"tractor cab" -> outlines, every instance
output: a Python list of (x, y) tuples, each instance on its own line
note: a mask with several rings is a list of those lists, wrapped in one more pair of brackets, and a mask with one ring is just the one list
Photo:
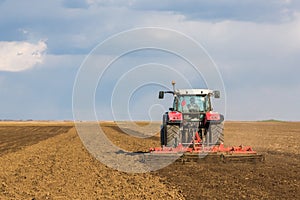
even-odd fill
[(174, 99), (172, 111), (177, 111), (183, 113), (201, 113), (211, 111), (211, 103), (210, 99), (208, 95), (176, 95)]
[(173, 107), (169, 109), (170, 111), (166, 113), (168, 117), (167, 121), (171, 123), (174, 122), (176, 123), (180, 121), (179, 119), (186, 121), (200, 121), (200, 126), (204, 126), (206, 120), (204, 119), (211, 120), (211, 116), (218, 120), (223, 117), (218, 113), (212, 112), (213, 108), (212, 109), (211, 97), (218, 98), (220, 97), (220, 92), (207, 89), (179, 89), (172, 91), (160, 91), (159, 96), (160, 99), (164, 98), (164, 93), (169, 93), (173, 94), (174, 98), (173, 103)]

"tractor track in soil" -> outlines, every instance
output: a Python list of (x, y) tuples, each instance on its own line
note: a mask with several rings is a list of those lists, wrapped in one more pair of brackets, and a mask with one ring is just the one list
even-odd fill
[[(300, 123), (292, 122), (225, 122), (225, 145), (248, 145), (265, 155), (266, 159), (265, 163), (222, 163), (218, 164), (212, 163), (175, 163), (158, 171), (141, 174), (133, 174), (116, 171), (105, 166), (91, 156), (82, 144), (72, 122), (28, 122), (24, 123), (12, 122), (0, 122), (0, 199), (297, 199), (300, 194), (300, 149), (299, 145), (300, 139)], [(113, 122), (106, 122), (101, 125), (108, 138), (121, 148), (131, 151), (147, 151), (150, 147), (159, 146), (159, 139), (157, 135), (146, 139), (136, 138), (123, 133)]]

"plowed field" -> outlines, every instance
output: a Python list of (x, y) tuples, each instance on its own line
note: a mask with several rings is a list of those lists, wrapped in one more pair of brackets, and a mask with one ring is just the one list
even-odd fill
[[(222, 163), (218, 164), (208, 163), (175, 163), (158, 171), (140, 174), (125, 173), (109, 168), (92, 157), (84, 147), (72, 123), (68, 122), (0, 122), (0, 199), (298, 199), (300, 195), (300, 123), (290, 122), (225, 122), (225, 145), (250, 145), (256, 150), (264, 154), (266, 159), (264, 163), (255, 164), (251, 163)], [(153, 146), (159, 146), (159, 136), (154, 136), (147, 139), (132, 137), (124, 133), (113, 123), (102, 123), (102, 127), (109, 139), (122, 148), (131, 151), (144, 151)]]

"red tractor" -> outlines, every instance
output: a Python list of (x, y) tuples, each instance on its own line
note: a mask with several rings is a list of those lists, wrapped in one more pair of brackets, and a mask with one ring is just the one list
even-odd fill
[(218, 112), (214, 112), (212, 106), (212, 97), (216, 98), (220, 98), (220, 92), (207, 89), (175, 89), (175, 83), (173, 80), (173, 91), (159, 91), (159, 98), (163, 99), (165, 94), (169, 93), (174, 96), (173, 105), (163, 116), (163, 122), (160, 135), (161, 141), (161, 147), (151, 148), (149, 152), (153, 155), (171, 156), (169, 155), (183, 155), (179, 158), (186, 160), (188, 158), (193, 160), (205, 157), (220, 157), (222, 161), (229, 160), (258, 160), (262, 161), (265, 158), (248, 146), (228, 147), (223, 146), (224, 139), (223, 126), (224, 116)]
[[(163, 115), (163, 123), (161, 131), (161, 145), (169, 147), (176, 147), (180, 144), (184, 146), (188, 146), (196, 135), (195, 134), (197, 133), (203, 143), (208, 146), (218, 145), (224, 142), (223, 125), (224, 117), (223, 115), (213, 111), (211, 100), (211, 97), (220, 98), (220, 92), (206, 89), (180, 89), (172, 91), (159, 91), (159, 97), (160, 99), (164, 98), (164, 93), (170, 93), (174, 95), (173, 107), (168, 110), (171, 110)], [(173, 87), (175, 84), (173, 81)]]

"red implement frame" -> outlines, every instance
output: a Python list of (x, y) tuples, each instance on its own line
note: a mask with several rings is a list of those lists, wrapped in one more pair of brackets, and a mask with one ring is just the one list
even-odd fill
[(160, 147), (150, 148), (150, 153), (158, 155), (162, 155), (181, 154), (190, 156), (191, 155), (205, 154), (212, 155), (217, 155), (222, 157), (241, 158), (241, 157), (246, 158), (257, 159), (263, 161), (264, 157), (260, 155), (249, 146), (228, 147), (224, 147), (223, 143), (218, 145), (212, 146), (204, 146), (198, 133), (197, 131), (195, 134), (194, 140), (191, 141), (190, 145), (186, 146), (184, 146), (180, 144), (176, 147), (164, 147), (166, 146)]

